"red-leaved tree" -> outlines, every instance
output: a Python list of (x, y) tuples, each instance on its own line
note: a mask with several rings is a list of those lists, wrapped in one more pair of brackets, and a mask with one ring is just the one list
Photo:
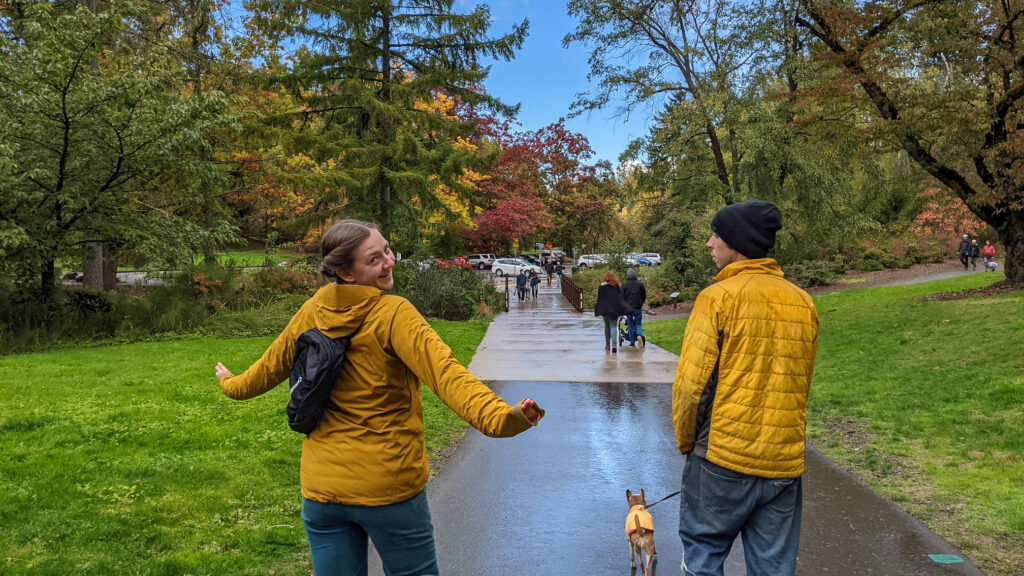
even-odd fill
[(984, 225), (969, 209), (962, 200), (946, 189), (932, 187), (918, 194), (919, 198), (926, 199), (910, 230), (920, 242), (935, 242), (952, 249), (956, 248), (963, 234), (975, 235)]

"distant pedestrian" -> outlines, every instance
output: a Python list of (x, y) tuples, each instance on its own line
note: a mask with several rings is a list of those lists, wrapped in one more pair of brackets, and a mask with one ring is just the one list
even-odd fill
[(967, 234), (964, 234), (958, 248), (958, 253), (959, 259), (963, 266), (965, 271), (968, 269), (970, 253), (971, 251), (971, 243)]
[(604, 323), (605, 350), (609, 350), (613, 353), (617, 353), (618, 331), (618, 318), (633, 313), (633, 309), (623, 298), (619, 286), (619, 281), (613, 272), (609, 271), (605, 274), (603, 281), (598, 290), (594, 311), (595, 316), (602, 316)]
[(996, 250), (994, 245), (992, 245), (990, 241), (986, 241), (985, 245), (982, 249), (982, 254), (984, 259), (986, 271), (992, 270), (996, 267), (993, 266)]
[(539, 274), (534, 270), (530, 270), (530, 283), (531, 293), (533, 298), (537, 298), (539, 290), (540, 278)]
[(518, 301), (521, 302), (527, 299), (528, 293), (528, 277), (524, 268), (516, 277), (516, 288)]
[(626, 316), (627, 321), (629, 345), (632, 348), (639, 339), (642, 347), (645, 347), (645, 338), (642, 332), (642, 312), (643, 306), (646, 301), (646, 290), (644, 286), (637, 278), (635, 270), (632, 267), (627, 270), (627, 279), (621, 290), (624, 300), (634, 309), (633, 313)]
[(548, 261), (545, 269), (547, 277), (547, 283), (550, 288), (552, 282), (555, 272), (555, 267), (556, 265), (553, 258)]
[(976, 239), (972, 239), (971, 243), (970, 252), (970, 259), (971, 265), (973, 270), (976, 270), (976, 261), (979, 256), (980, 252), (980, 248), (978, 244)]
[(741, 536), (748, 575), (794, 576), (795, 572), (802, 514), (802, 476), (804, 472), (806, 406), (818, 342), (819, 319), (812, 297), (786, 280), (776, 260), (766, 257), (782, 224), (780, 211), (771, 203), (752, 200), (724, 207), (711, 220), (712, 235), (706, 245), (719, 272), (713, 284), (699, 293), (687, 323), (673, 390), (673, 420), (677, 446), (687, 456), (682, 475), (679, 530), (683, 551), (682, 574), (719, 575), (736, 537)]

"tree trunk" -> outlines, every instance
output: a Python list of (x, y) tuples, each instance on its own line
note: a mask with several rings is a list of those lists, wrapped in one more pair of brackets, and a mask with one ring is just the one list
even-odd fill
[(1011, 212), (1004, 225), (998, 229), (999, 239), (1005, 249), (1004, 262), (1004, 270), (1007, 281), (1012, 284), (1024, 287), (1024, 212)]
[(55, 294), (55, 274), (56, 268), (54, 259), (50, 258), (44, 265), (41, 276), (40, 297), (40, 302), (52, 302)]
[(84, 286), (88, 288), (105, 291), (111, 291), (116, 289), (117, 280), (116, 275), (116, 260), (114, 251), (107, 242), (92, 241), (85, 244), (85, 253), (83, 261)]
[[(381, 53), (382, 53), (381, 66), (382, 83), (381, 88), (381, 100), (386, 106), (391, 104), (391, 94), (390, 85), (392, 81), (391, 72), (392, 61), (391, 28), (390, 12), (386, 11), (382, 14)], [(389, 155), (382, 158), (382, 167), (380, 172), (381, 182), (380, 208), (381, 212), (379, 225), (383, 236), (389, 238), (392, 231), (392, 182), (384, 170), (392, 168), (392, 159)], [(396, 129), (389, 118), (385, 117), (382, 123), (381, 130), (384, 142), (388, 144), (393, 143), (396, 136)]]

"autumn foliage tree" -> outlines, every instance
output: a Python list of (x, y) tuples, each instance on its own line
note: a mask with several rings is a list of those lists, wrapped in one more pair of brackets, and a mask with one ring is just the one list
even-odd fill
[(951, 250), (956, 248), (963, 234), (975, 235), (984, 225), (968, 208), (961, 199), (947, 190), (938, 188), (929, 188), (918, 195), (923, 202), (922, 208), (909, 229), (920, 242), (935, 243)]
[(994, 228), (1005, 247), (1007, 281), (1024, 285), (1024, 100), (1024, 7), (1012, 2), (953, 2), (933, 0), (875, 1), (852, 4), (827, 0), (803, 0), (795, 21), (817, 41), (812, 55), (829, 66), (829, 73), (808, 95), (821, 99), (835, 99), (855, 106), (865, 115), (872, 138), (903, 150), (931, 177), (946, 186), (980, 219)]
[(511, 122), (486, 118), (480, 125), (479, 134), (496, 142), (502, 148), (494, 164), (478, 185), (477, 200), (483, 211), (474, 218), (474, 228), (465, 232), (471, 244), (479, 249), (495, 250), (508, 247), (515, 237), (526, 241), (550, 241), (560, 246), (569, 247), (591, 238), (591, 245), (607, 234), (617, 208), (618, 189), (608, 163), (592, 165), (585, 162), (594, 153), (585, 137), (566, 128), (564, 118), (535, 131), (513, 131), (510, 127)]

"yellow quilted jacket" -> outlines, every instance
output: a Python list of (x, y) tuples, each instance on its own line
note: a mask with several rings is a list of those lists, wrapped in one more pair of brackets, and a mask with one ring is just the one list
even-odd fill
[[(297, 337), (314, 326), (332, 338), (349, 335), (356, 330), (321, 425), (303, 441), (301, 460), (301, 492), (309, 500), (378, 507), (407, 500), (422, 491), (429, 477), (420, 389), (421, 380), (460, 417), (489, 437), (511, 437), (531, 427), (517, 406), (512, 408), (464, 368), (421, 315), (405, 298), (384, 294), (375, 288), (351, 285), (327, 285), (307, 301), (257, 362), (242, 374), (220, 380), (224, 393), (233, 399), (248, 399), (266, 392), (288, 378)], [(282, 400), (282, 419), (275, 425), (286, 426)]]
[(768, 478), (788, 478), (802, 475), (804, 468), (806, 403), (816, 355), (819, 318), (810, 295), (784, 279), (776, 260), (768, 258), (734, 262), (721, 270), (713, 284), (700, 293), (688, 321), (673, 390), (673, 419), (678, 447), (683, 454), (693, 451), (702, 427), (707, 430), (705, 459), (737, 472)]

